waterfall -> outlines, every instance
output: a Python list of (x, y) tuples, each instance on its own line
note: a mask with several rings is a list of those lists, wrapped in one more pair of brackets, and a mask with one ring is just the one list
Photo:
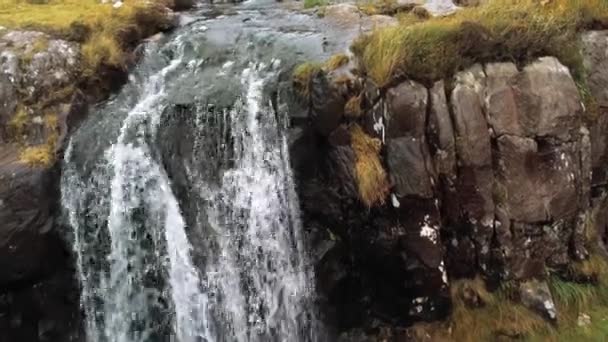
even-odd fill
[(234, 143), (229, 154), (234, 162), (234, 167), (223, 174), (220, 188), (210, 202), (211, 225), (220, 232), (219, 241), (221, 255), (214, 269), (211, 282), (224, 299), (223, 308), (227, 312), (234, 339), (240, 341), (296, 341), (315, 340), (313, 328), (306, 323), (310, 317), (303, 317), (311, 289), (307, 287), (311, 280), (304, 264), (305, 259), (298, 210), (298, 205), (289, 164), (286, 138), (270, 103), (264, 103), (262, 88), (264, 84), (263, 74), (272, 73), (279, 61), (269, 64), (252, 64), (242, 71), (242, 82), (245, 89), (244, 101), (238, 101), (230, 112), (231, 130)]
[[(62, 203), (71, 234), (81, 289), (81, 300), (88, 342), (152, 342), (159, 341), (198, 342), (319, 341), (312, 306), (312, 273), (307, 261), (299, 216), (299, 206), (290, 169), (286, 131), (287, 113), (274, 107), (265, 89), (281, 70), (280, 61), (247, 54), (240, 63), (216, 68), (200, 55), (206, 53), (204, 24), (194, 24), (161, 43), (147, 45), (147, 53), (121, 92), (97, 108), (73, 135), (65, 154), (61, 181)], [(220, 76), (232, 82), (222, 93), (232, 95), (231, 105), (210, 110), (208, 106), (196, 105), (190, 124), (196, 135), (190, 158), (168, 151), (170, 158), (182, 158), (177, 166), (188, 175), (187, 195), (180, 194), (166, 164), (167, 155), (161, 151), (171, 142), (190, 138), (179, 134), (166, 137), (166, 123), (176, 100), (192, 95), (189, 100), (195, 103), (217, 102), (213, 94), (222, 85)], [(222, 121), (221, 129), (208, 124)]]

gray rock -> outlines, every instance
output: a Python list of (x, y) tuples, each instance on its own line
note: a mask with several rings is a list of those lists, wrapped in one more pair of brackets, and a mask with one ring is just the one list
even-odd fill
[(557, 309), (548, 286), (546, 282), (542, 281), (533, 280), (520, 284), (519, 292), (522, 304), (532, 310), (540, 314), (545, 318), (551, 321), (557, 321)]
[[(0, 38), (0, 50), (4, 50), (0, 59), (0, 69), (11, 78), (12, 82), (25, 88), (29, 95), (35, 98), (43, 94), (50, 94), (65, 86), (72, 85), (79, 69), (79, 57), (80, 51), (78, 45), (62, 40), (54, 39), (43, 33), (32, 31), (10, 31)], [(29, 57), (26, 63), (19, 63), (19, 59), (23, 59), (25, 55)]]
[(454, 131), (448, 108), (445, 90), (444, 81), (436, 82), (430, 92), (430, 99), (431, 103), (428, 120), (428, 131), (430, 136), (431, 144), (435, 145), (434, 163), (438, 174), (448, 175), (450, 177), (455, 176), (456, 158), (454, 135)]
[(457, 74), (454, 81), (455, 85), (451, 95), (451, 100), (453, 112), (453, 119), (456, 136), (456, 147), (459, 164), (474, 167), (491, 165), (491, 149), (490, 136), (482, 108), (482, 93), (485, 86), (485, 75), (480, 65), (476, 65), (468, 69)]
[(389, 139), (387, 143), (387, 151), (386, 156), (391, 180), (395, 187), (396, 194), (399, 196), (416, 196), (424, 198), (433, 198), (434, 175), (432, 169), (428, 147), (424, 139), (411, 137), (401, 137), (399, 138)]
[(581, 37), (582, 47), (582, 52), (585, 69), (587, 70), (587, 81), (591, 92), (600, 106), (608, 107), (608, 30), (604, 31), (591, 31), (583, 33)]
[(578, 208), (577, 185), (576, 181), (580, 174), (578, 159), (576, 148), (573, 144), (554, 145), (545, 143), (540, 147), (536, 141), (532, 139), (508, 135), (503, 135), (497, 139), (498, 160), (497, 179), (497, 200), (505, 206), (512, 220), (531, 223), (555, 220), (574, 215)]
[(572, 139), (572, 134), (578, 132), (578, 123), (583, 113), (583, 109), (577, 87), (572, 78), (568, 69), (555, 58), (551, 57), (544, 57), (525, 67), (517, 82), (519, 90), (517, 101), (521, 114), (527, 118), (521, 120), (533, 135), (541, 137), (551, 136), (564, 140)]
[(396, 137), (408, 136), (420, 139), (424, 136), (425, 132), (427, 106), (428, 102), (428, 90), (422, 85), (412, 81), (406, 81), (395, 87), (388, 89), (386, 96), (386, 101), (388, 106), (388, 110), (386, 114), (387, 136), (391, 138)]

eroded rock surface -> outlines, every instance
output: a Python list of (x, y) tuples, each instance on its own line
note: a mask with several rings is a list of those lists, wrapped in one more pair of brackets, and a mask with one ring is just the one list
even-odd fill
[[(547, 267), (564, 270), (571, 263), (588, 257), (591, 244), (604, 250), (603, 241), (588, 241), (589, 231), (605, 239), (607, 230), (605, 185), (606, 181), (608, 77), (604, 75), (607, 63), (608, 31), (586, 33), (583, 37), (585, 63), (590, 73), (589, 88), (598, 99), (599, 109), (591, 123), (589, 112), (568, 69), (553, 57), (543, 57), (519, 67), (511, 63), (493, 63), (475, 65), (429, 87), (407, 80), (386, 89), (378, 89), (363, 78), (349, 96), (364, 98), (362, 117), (348, 119), (348, 124), (359, 124), (369, 136), (382, 140), (381, 158), (391, 181), (391, 189), (384, 203), (365, 209), (350, 183), (358, 181), (347, 171), (354, 168), (353, 158), (337, 158), (332, 143), (312, 132), (306, 142), (318, 146), (308, 164), (295, 164), (305, 222), (312, 231), (329, 230), (338, 241), (320, 262), (321, 278), (327, 278), (325, 265), (336, 265), (336, 257), (349, 261), (341, 264), (340, 280), (324, 284), (320, 289), (330, 303), (349, 312), (334, 312), (340, 328), (376, 327), (383, 324), (405, 325), (418, 320), (440, 319), (449, 309), (449, 280), (478, 275), (493, 283), (510, 282), (520, 284), (519, 301), (552, 321), (559, 315), (544, 281)], [(298, 161), (300, 140), (292, 144), (294, 159)], [(346, 121), (342, 119), (330, 126), (336, 131)], [(350, 148), (346, 140), (341, 148)], [(337, 299), (338, 288), (344, 290)]]

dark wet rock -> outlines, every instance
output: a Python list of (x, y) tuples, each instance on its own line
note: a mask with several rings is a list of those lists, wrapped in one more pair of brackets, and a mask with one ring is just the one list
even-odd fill
[(63, 261), (61, 245), (51, 233), (53, 223), (53, 218), (51, 214), (52, 198), (56, 197), (47, 169), (31, 168), (19, 163), (17, 151), (4, 146), (0, 160), (0, 221), (2, 225), (0, 231), (0, 288), (7, 287), (20, 282), (28, 282), (34, 279), (38, 279), (51, 272), (56, 263)]
[(391, 181), (395, 188), (395, 191), (398, 196), (417, 196), (423, 198), (432, 198), (434, 193), (433, 189), (435, 181), (428, 146), (422, 138), (401, 137), (388, 140), (387, 145), (386, 157)]
[(17, 107), (17, 103), (16, 90), (14, 85), (11, 81), (9, 75), (0, 73), (0, 127), (3, 129), (0, 129), (0, 143), (8, 142), (9, 138), (9, 133), (6, 129), (11, 117), (13, 116), (15, 112)]
[(557, 309), (546, 281), (531, 280), (520, 284), (519, 293), (522, 304), (530, 309), (539, 313), (548, 320), (555, 322), (557, 321)]
[(55, 228), (54, 212), (56, 204), (55, 199), (59, 197), (56, 189), (54, 171), (44, 168), (32, 168), (19, 163), (16, 149), (6, 145), (0, 149), (0, 223), (0, 292), (0, 340), (13, 341), (73, 341), (72, 334), (78, 331), (78, 313), (79, 306), (77, 285), (73, 276), (70, 257), (63, 240)]
[(340, 123), (344, 115), (344, 108), (346, 100), (334, 84), (329, 81), (324, 71), (318, 71), (314, 73), (310, 82), (310, 115), (313, 125), (318, 132), (325, 136), (329, 135)]

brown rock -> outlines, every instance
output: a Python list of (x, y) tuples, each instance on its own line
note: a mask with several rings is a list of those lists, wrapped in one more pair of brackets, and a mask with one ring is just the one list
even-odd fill
[(497, 179), (498, 183), (497, 200), (504, 204), (512, 220), (531, 223), (540, 222), (567, 217), (574, 215), (579, 207), (577, 193), (576, 180), (580, 173), (577, 154), (574, 145), (570, 144), (556, 145), (544, 142), (540, 145), (532, 139), (506, 135), (497, 138), (498, 154), (498, 162)]
[(412, 81), (406, 81), (395, 87), (388, 90), (386, 96), (387, 108), (388, 110), (386, 114), (387, 137), (395, 137), (408, 136), (416, 138), (422, 138), (425, 133), (426, 115), (428, 100), (428, 90), (422, 85)]

